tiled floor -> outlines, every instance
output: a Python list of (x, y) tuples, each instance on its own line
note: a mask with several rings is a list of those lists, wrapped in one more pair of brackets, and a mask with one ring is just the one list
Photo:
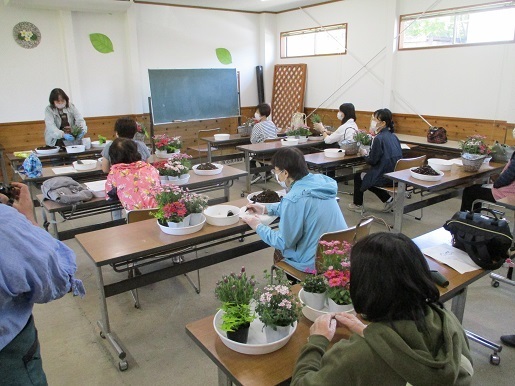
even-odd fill
[[(63, 299), (44, 305), (37, 305), (34, 312), (41, 342), (44, 367), (51, 385), (217, 385), (217, 368), (193, 342), (186, 334), (184, 327), (187, 323), (215, 313), (218, 305), (213, 293), (215, 283), (223, 274), (238, 270), (244, 264), (248, 271), (260, 276), (263, 270), (269, 268), (272, 257), (272, 249), (267, 249), (201, 270), (202, 291), (197, 295), (186, 279), (181, 276), (139, 289), (141, 309), (134, 309), (130, 293), (122, 294), (108, 299), (112, 327), (125, 345), (130, 365), (129, 371), (120, 372), (106, 342), (100, 339), (96, 321), (99, 317), (98, 298), (93, 266), (78, 244), (70, 239), (67, 244), (76, 251), (78, 263), (78, 277), (83, 280), (88, 292), (84, 299), (74, 298), (68, 295)], [(515, 288), (503, 284), (498, 288), (493, 288), (486, 276), (471, 286), (469, 290), (464, 322), (466, 328), (497, 342), (502, 334), (515, 333)], [(500, 354), (501, 366), (491, 366), (488, 361), (491, 351), (475, 343), (471, 343), (475, 370), (474, 385), (512, 385), (515, 373), (515, 349), (506, 346)], [(440, 227), (459, 207), (459, 200), (453, 199), (425, 210), (421, 222), (407, 216), (404, 223), (404, 232), (411, 238)], [(384, 214), (379, 211), (381, 204), (373, 195), (367, 193), (364, 200), (372, 213), (392, 222), (393, 214)], [(231, 199), (238, 199), (245, 182), (241, 178), (231, 190)], [(349, 225), (354, 225), (359, 219), (359, 214), (343, 209), (344, 215)], [(340, 207), (345, 208), (352, 199), (350, 195), (340, 194)], [(340, 184), (340, 191), (352, 191), (352, 185)], [(372, 232), (384, 230), (379, 224), (373, 224)], [(119, 274), (106, 271), (107, 280)], [(268, 187), (278, 190), (278, 185), (268, 181)], [(262, 190), (263, 183), (252, 187), (254, 191)], [(506, 269), (502, 268), (498, 271), (505, 275)]]

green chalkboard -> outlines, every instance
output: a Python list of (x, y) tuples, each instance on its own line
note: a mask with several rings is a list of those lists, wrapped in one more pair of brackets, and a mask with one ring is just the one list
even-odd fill
[(240, 112), (236, 69), (229, 69), (221, 68), (219, 69), (148, 69), (149, 77), (153, 123), (158, 124), (171, 123), (169, 122), (240, 116)]

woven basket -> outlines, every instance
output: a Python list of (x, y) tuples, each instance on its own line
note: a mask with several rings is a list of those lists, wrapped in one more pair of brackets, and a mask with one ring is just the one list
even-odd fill
[(359, 147), (359, 143), (356, 141), (352, 141), (346, 140), (340, 143), (340, 148), (344, 150), (345, 150), (345, 155), (355, 155), (358, 153)]
[(466, 154), (462, 154), (461, 160), (462, 158), (463, 167), (465, 172), (474, 172), (478, 171), (483, 163), (483, 162), (486, 157), (486, 155), (479, 155), (464, 153)]
[(245, 137), (250, 136), (253, 128), (253, 126), (239, 126), (237, 130), (238, 130), (238, 134), (239, 134), (243, 137)]

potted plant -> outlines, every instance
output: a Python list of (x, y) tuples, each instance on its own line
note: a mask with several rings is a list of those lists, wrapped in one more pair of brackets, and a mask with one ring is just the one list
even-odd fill
[(315, 113), (310, 116), (310, 119), (313, 124), (314, 129), (320, 132), (322, 132), (324, 129), (324, 125), (323, 125), (321, 117), (317, 114)]
[(299, 139), (299, 143), (302, 143), (307, 141), (307, 137), (311, 135), (312, 134), (308, 127), (306, 126), (301, 126), (294, 128), (290, 128), (289, 127), (285, 134), (289, 137), (293, 137)]
[(207, 196), (187, 191), (184, 197), (184, 202), (186, 206), (187, 212), (187, 218), (189, 215), (190, 219), (189, 224), (191, 225), (195, 225), (200, 223), (202, 219), (202, 213), (204, 209), (208, 207), (208, 198)]
[(318, 275), (315, 270), (307, 270), (308, 275), (305, 278), (301, 284), (302, 284), (304, 295), (304, 299), (307, 305), (314, 309), (318, 310), (322, 310), (324, 307), (326, 299), (326, 291), (327, 281), (323, 275)]
[(155, 143), (156, 151), (156, 156), (163, 158), (167, 158), (171, 157), (175, 153), (179, 153), (182, 146), (182, 144), (179, 136), (175, 137), (169, 137), (165, 134), (157, 135), (153, 137)]
[(363, 130), (358, 130), (354, 135), (354, 140), (358, 143), (360, 147), (365, 149), (368, 151), (372, 142), (373, 137), (367, 131)]
[(167, 182), (168, 180), (168, 170), (166, 167), (166, 161), (158, 161), (151, 164), (158, 170), (160, 178), (162, 184)]
[(351, 244), (347, 242), (333, 241), (320, 241), (319, 245), (320, 251), (320, 257), (316, 263), (318, 272), (323, 272), (323, 276), (327, 279), (327, 294), (330, 312), (343, 312), (352, 310), (352, 301), (350, 297), (350, 258)]
[(243, 266), (239, 274), (232, 273), (224, 277), (216, 283), (215, 290), (215, 295), (222, 303), (221, 309), (225, 312), (222, 316), (222, 324), (221, 329), (227, 332), (227, 337), (232, 340), (242, 343), (246, 343), (250, 324), (255, 318), (255, 315), (251, 308), (250, 303), (253, 298), (256, 284), (253, 276), (248, 277)]
[(460, 141), (460, 147), (462, 151), (462, 155), (461, 156), (464, 169), (467, 172), (475, 172), (480, 168), (483, 161), (491, 152), (490, 148), (485, 141), (486, 137), (477, 134), (472, 136), (468, 136), (464, 141)]
[[(255, 310), (260, 320), (263, 324), (267, 342), (273, 342), (288, 336), (290, 329), (298, 319), (300, 315), (302, 307), (296, 295), (292, 293), (290, 284), (286, 278), (283, 270), (277, 270), (274, 280), (279, 283), (267, 285), (261, 290), (256, 291), (256, 305)], [(270, 282), (270, 277), (265, 270), (265, 281)]]
[(187, 213), (187, 209), (183, 199), (184, 191), (179, 187), (172, 185), (162, 187), (157, 193), (155, 197), (158, 205), (158, 211), (151, 214), (158, 220), (159, 224), (163, 226), (167, 226), (173, 228), (178, 228), (188, 226), (184, 220)]

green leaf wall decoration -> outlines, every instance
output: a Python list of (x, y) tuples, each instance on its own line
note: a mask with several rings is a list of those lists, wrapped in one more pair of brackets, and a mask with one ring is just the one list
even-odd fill
[(93, 33), (89, 35), (92, 45), (98, 52), (103, 53), (107, 53), (114, 52), (112, 41), (106, 35), (99, 33)]
[(216, 50), (216, 54), (219, 61), (223, 64), (227, 65), (232, 63), (232, 58), (231, 54), (227, 49), (223, 48), (217, 48)]

